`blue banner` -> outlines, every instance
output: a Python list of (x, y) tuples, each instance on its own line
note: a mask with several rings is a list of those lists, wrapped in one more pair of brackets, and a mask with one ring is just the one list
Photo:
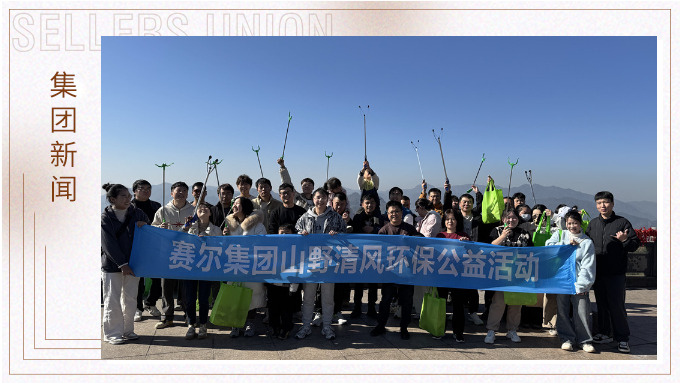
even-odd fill
[(574, 246), (526, 247), (505, 247), (475, 242), (435, 238), (359, 234), (270, 235), (202, 237), (146, 225), (136, 229), (131, 258), (129, 265), (138, 277), (226, 281), (242, 281), (280, 283), (324, 282), (329, 283), (394, 283), (416, 285), (506, 291), (575, 294)]

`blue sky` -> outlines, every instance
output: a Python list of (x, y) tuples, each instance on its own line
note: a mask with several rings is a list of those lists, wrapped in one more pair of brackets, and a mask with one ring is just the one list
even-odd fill
[[(250, 148), (259, 146), (264, 176), (279, 185), (277, 158), (281, 156), (289, 111), (293, 115), (284, 157), (296, 187), (302, 177), (312, 177), (320, 187), (326, 177), (326, 153), (331, 154), (330, 175), (340, 178), (349, 189), (357, 189), (356, 176), (364, 157), (363, 118), (357, 105), (371, 105), (367, 113), (368, 160), (381, 178), (381, 190), (394, 186), (413, 188), (421, 181), (416, 155), (409, 141), (418, 141), (423, 172), (430, 185), (441, 187), (445, 179), (441, 159), (432, 131), (444, 129), (442, 141), (448, 174), (452, 184), (469, 184), (473, 180), (483, 153), (487, 156), (478, 181), (481, 187), (490, 173), (501, 187), (506, 189), (510, 172), (509, 160), (520, 160), (513, 173), (513, 186), (527, 183), (523, 171), (532, 169), (534, 183), (565, 187), (588, 193), (606, 189), (623, 201), (656, 200), (656, 41), (654, 37), (126, 37), (102, 37), (102, 182), (129, 184), (142, 177), (157, 185), (162, 181), (162, 171), (153, 164), (175, 163), (167, 169), (166, 181), (204, 181), (207, 155), (224, 160), (218, 167), (220, 181), (234, 184), (237, 175), (246, 173), (256, 180), (260, 175), (256, 154)], [(208, 184), (217, 185), (214, 176)]]

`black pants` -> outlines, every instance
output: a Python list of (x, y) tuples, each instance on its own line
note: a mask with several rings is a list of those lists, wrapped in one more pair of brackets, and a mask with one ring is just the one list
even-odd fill
[(151, 278), (151, 285), (149, 295), (145, 301), (143, 297), (145, 290), (145, 278), (141, 277), (139, 284), (137, 298), (137, 310), (143, 310), (145, 306), (155, 306), (157, 301), (161, 296), (162, 291), (160, 278)]
[(174, 279), (161, 278), (162, 294), (162, 301), (161, 316), (161, 320), (174, 320), (174, 292), (176, 285), (177, 287), (178, 280)]
[(334, 314), (342, 311), (342, 306), (343, 302), (349, 293), (350, 289), (350, 285), (347, 283), (335, 283), (334, 290)]
[(292, 318), (294, 307), (294, 303), (295, 299), (293, 295), (289, 293), (289, 286), (278, 286), (270, 284), (267, 284), (267, 305), (269, 312), (269, 326), (277, 333), (280, 331), (286, 332), (292, 330), (293, 326)]
[(598, 313), (597, 316), (598, 332), (608, 336), (613, 333), (614, 340), (618, 342), (628, 342), (630, 333), (625, 306), (625, 296), (626, 292), (625, 285), (625, 275), (597, 275), (594, 285), (595, 296)]
[(401, 316), (400, 325), (401, 329), (406, 329), (411, 321), (411, 314), (413, 306), (413, 302), (414, 286), (410, 285), (403, 285), (388, 283), (382, 285), (382, 296), (379, 308), (378, 321), (378, 326), (385, 326), (390, 313), (390, 304), (394, 296), (398, 295), (402, 311)]
[[(207, 324), (209, 308), (209, 300), (211, 285), (211, 281), (184, 280), (183, 282), (185, 302), (184, 300), (185, 308), (185, 312), (189, 320), (189, 324)], [(199, 310), (199, 320), (196, 322), (196, 304), (197, 294), (198, 292)]]
[[(465, 306), (469, 303), (470, 293), (470, 289), (462, 289), (452, 288), (448, 290), (451, 292), (452, 304), (452, 325), (453, 333), (456, 334), (463, 335), (465, 322)], [(444, 297), (442, 289), (439, 288), (440, 297)], [(476, 293), (476, 289), (472, 291)]]
[(368, 288), (368, 308), (372, 308), (375, 309), (375, 305), (377, 301), (377, 296), (378, 284), (373, 284), (355, 283), (354, 294), (354, 310), (361, 311), (361, 307), (364, 291), (363, 293), (364, 288)]

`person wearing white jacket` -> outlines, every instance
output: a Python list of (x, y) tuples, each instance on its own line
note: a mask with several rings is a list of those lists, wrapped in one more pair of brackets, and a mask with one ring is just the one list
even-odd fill
[[(226, 225), (229, 235), (235, 236), (244, 235), (266, 235), (267, 231), (263, 224), (264, 220), (264, 213), (260, 210), (255, 210), (252, 201), (245, 197), (240, 196), (235, 199), (232, 209), (232, 214), (228, 215), (226, 219)], [(242, 334), (247, 337), (251, 337), (255, 335), (253, 326), (251, 321), (255, 316), (255, 310), (266, 306), (265, 290), (263, 282), (244, 282), (243, 286), (253, 290), (251, 302), (249, 308), (248, 317), (244, 329), (233, 328), (230, 334), (231, 337), (237, 337)]]
[[(592, 333), (589, 325), (590, 309), (589, 291), (595, 280), (596, 266), (594, 245), (592, 240), (581, 231), (582, 217), (576, 210), (571, 210), (564, 215), (567, 231), (558, 230), (546, 242), (546, 246), (557, 245), (571, 245), (577, 247), (575, 258), (575, 272), (576, 278), (575, 287), (576, 295), (561, 294), (557, 295), (558, 310), (556, 327), (558, 335), (563, 342), (561, 349), (572, 352), (574, 344), (579, 344), (584, 351), (591, 353), (595, 351), (592, 342)], [(573, 307), (573, 319), (569, 317), (570, 307)]]

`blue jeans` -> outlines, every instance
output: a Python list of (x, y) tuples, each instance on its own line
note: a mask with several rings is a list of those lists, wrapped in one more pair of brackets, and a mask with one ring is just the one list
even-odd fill
[[(556, 328), (559, 338), (563, 341), (569, 341), (575, 344), (592, 343), (592, 333), (590, 329), (590, 304), (589, 295), (571, 295), (557, 294), (557, 315)], [(573, 307), (573, 318), (569, 317), (570, 307)]]

